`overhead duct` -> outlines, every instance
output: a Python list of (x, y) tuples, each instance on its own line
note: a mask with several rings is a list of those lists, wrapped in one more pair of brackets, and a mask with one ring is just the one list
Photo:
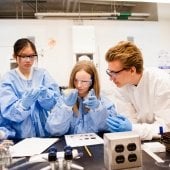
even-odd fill
[(56, 18), (61, 19), (99, 19), (104, 20), (108, 19), (123, 20), (144, 20), (151, 15), (148, 13), (136, 13), (124, 12), (104, 13), (63, 13), (65, 12), (59, 13), (51, 13), (47, 12), (49, 13), (35, 13), (35, 17), (38, 19)]

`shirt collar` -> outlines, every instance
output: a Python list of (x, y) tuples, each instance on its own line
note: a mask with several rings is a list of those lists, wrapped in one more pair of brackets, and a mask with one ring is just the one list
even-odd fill
[(24, 76), (22, 72), (20, 71), (18, 67), (17, 66), (16, 71), (22, 79), (27, 80), (31, 80), (33, 75), (33, 68), (31, 68), (30, 73), (28, 78)]

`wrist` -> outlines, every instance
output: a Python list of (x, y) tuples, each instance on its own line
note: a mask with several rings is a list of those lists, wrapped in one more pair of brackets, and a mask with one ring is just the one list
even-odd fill
[(6, 139), (7, 137), (6, 133), (2, 130), (0, 130), (0, 139), (3, 140), (1, 139)]
[(96, 105), (90, 108), (90, 109), (94, 111), (101, 111), (99, 110), (103, 109), (103, 106), (102, 108), (100, 102), (99, 102), (95, 104)]
[(21, 104), (20, 102), (20, 106), (25, 112), (25, 110), (29, 110), (30, 108), (31, 107), (23, 106), (22, 102)]
[(63, 104), (59, 107), (64, 108), (67, 110), (71, 111), (73, 108), (73, 106), (66, 105), (64, 102)]

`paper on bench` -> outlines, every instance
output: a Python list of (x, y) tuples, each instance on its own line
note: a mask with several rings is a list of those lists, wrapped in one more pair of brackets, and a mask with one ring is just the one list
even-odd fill
[(16, 144), (10, 147), (10, 152), (12, 157), (18, 157), (31, 156), (42, 153), (44, 151), (48, 148), (53, 144), (59, 140), (58, 138), (38, 138), (34, 137), (32, 138), (28, 138), (24, 139)]
[(65, 135), (66, 144), (72, 147), (84, 146), (93, 145), (102, 144), (104, 143), (103, 139), (94, 133), (87, 133), (83, 134), (77, 134), (69, 135)]

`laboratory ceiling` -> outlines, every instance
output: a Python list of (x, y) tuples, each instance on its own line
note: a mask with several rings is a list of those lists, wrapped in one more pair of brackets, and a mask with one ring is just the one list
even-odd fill
[(158, 20), (157, 9), (157, 3), (141, 2), (124, 1), (104, 0), (0, 0), (0, 19), (44, 19), (48, 18), (65, 19), (80, 19), (103, 20), (135, 20), (156, 21)]

